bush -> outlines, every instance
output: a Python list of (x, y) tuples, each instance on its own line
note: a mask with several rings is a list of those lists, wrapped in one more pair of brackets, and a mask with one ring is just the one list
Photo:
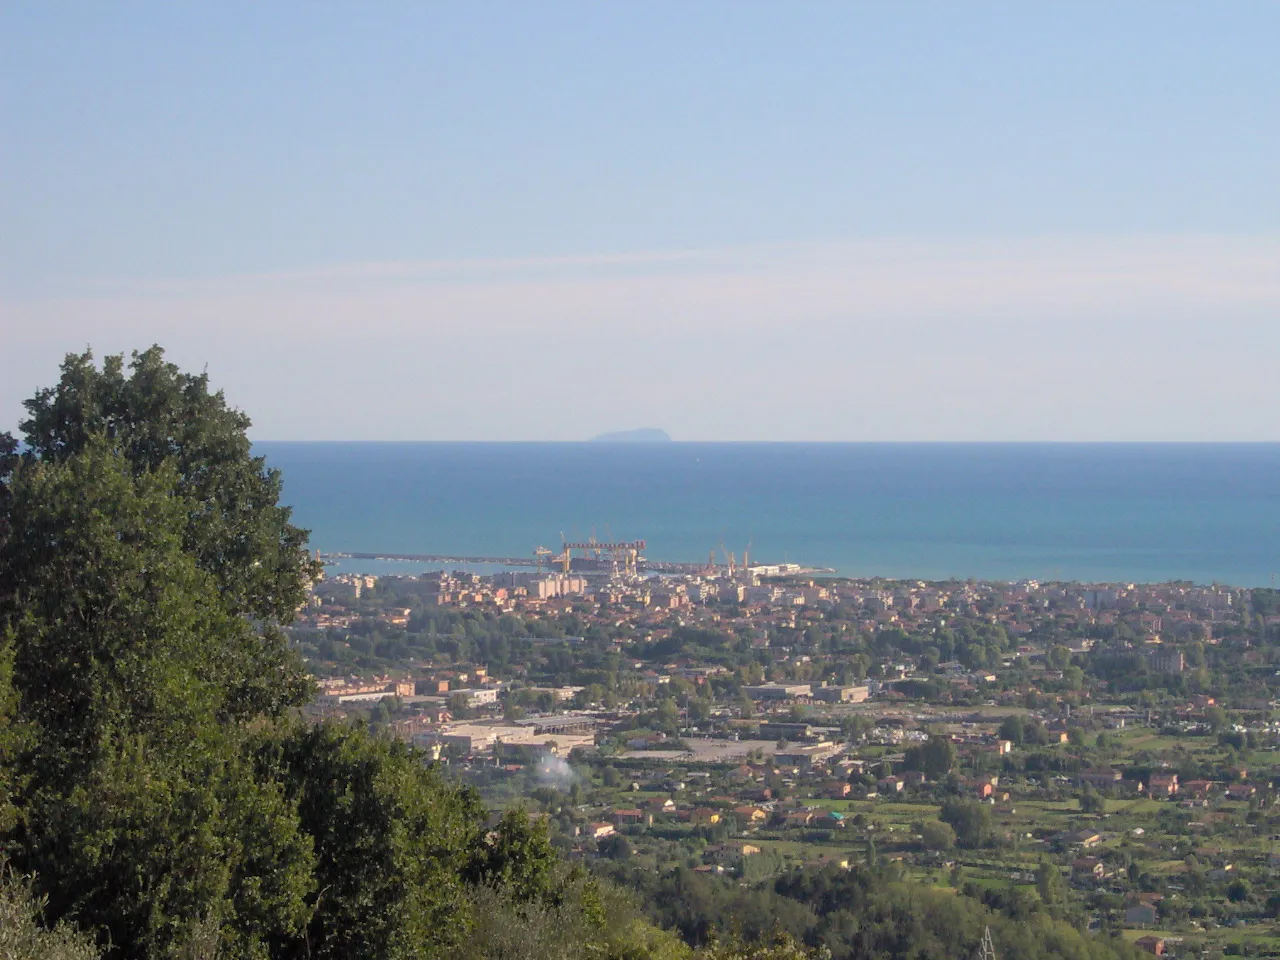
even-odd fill
[(0, 864), (3, 875), (0, 879), (0, 958), (20, 960), (96, 960), (99, 955), (91, 940), (64, 923), (51, 929), (44, 928), (39, 921), (43, 903), (33, 897), (28, 881), (15, 876)]

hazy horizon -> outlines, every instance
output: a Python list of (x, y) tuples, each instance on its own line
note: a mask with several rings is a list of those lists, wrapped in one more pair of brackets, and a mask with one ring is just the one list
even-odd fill
[(62, 355), (92, 346), (98, 356), (160, 343), (182, 368), (202, 370), (254, 419), (253, 437), (287, 440), (577, 440), (647, 422), (694, 441), (1280, 441), (1280, 321), (1280, 72), (1274, 53), (1280, 6), (1264, 3), (905, 6), (728, 4), (379, 6), (228, 3), (203, 9), (146, 2), (127, 6), (6, 5), (0, 19), (0, 431), (16, 427), (24, 398), (55, 380)]
[[(1214, 447), (1279, 446), (1280, 441), (1267, 440), (1247, 441), (1217, 440), (1104, 440), (1100, 441), (1088, 440), (793, 440), (783, 439), (717, 440), (672, 437), (670, 441), (655, 444), (648, 442), (627, 442), (627, 448), (676, 444), (705, 445), (794, 445), (813, 446), (834, 445), (857, 446), (994, 446), (1193, 446)], [(255, 438), (254, 445), (315, 444), (353, 445), (358, 444), (383, 445), (499, 445), (522, 444), (571, 445), (581, 444), (618, 445), (612, 442), (602, 443), (593, 438), (553, 440), (530, 439), (526, 440), (440, 440), (333, 438), (304, 440), (273, 438)]]

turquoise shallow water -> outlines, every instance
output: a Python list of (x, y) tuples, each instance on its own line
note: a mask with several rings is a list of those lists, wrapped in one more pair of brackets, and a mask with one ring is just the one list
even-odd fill
[[(513, 556), (531, 555), (535, 545), (558, 547), (560, 535), (647, 539), (651, 558), (695, 561), (722, 544), (740, 555), (750, 541), (752, 558), (833, 567), (848, 575), (1158, 581), (1172, 579), (1268, 586), (1280, 568), (1280, 444), (803, 444), (277, 443), (255, 445), (284, 476), (286, 498), (320, 550)], [(367, 570), (398, 569), (367, 563)]]

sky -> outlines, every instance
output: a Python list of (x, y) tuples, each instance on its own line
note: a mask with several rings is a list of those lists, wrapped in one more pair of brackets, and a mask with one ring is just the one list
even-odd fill
[(24, 398), (55, 381), (62, 356), (91, 347), (98, 357), (160, 343), (183, 368), (202, 370), (253, 418), (255, 439), (573, 440), (612, 430), (658, 426), (681, 440), (1280, 440), (1280, 4), (1265, 2), (824, 3), (676, 2), (82, 3), (0, 0), (0, 431), (16, 427)]

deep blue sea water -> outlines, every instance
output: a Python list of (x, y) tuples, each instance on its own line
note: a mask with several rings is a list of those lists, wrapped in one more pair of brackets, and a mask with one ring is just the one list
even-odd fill
[[(294, 506), (296, 521), (312, 530), (312, 546), (328, 551), (527, 556), (539, 544), (558, 549), (560, 536), (647, 540), (652, 559), (698, 561), (722, 545), (740, 555), (750, 542), (752, 559), (830, 566), (847, 575), (1156, 581), (1174, 579), (1268, 586), (1280, 568), (1280, 444), (880, 444), (270, 443), (255, 445), (284, 475), (285, 499)], [(347, 563), (346, 569), (404, 569)]]

